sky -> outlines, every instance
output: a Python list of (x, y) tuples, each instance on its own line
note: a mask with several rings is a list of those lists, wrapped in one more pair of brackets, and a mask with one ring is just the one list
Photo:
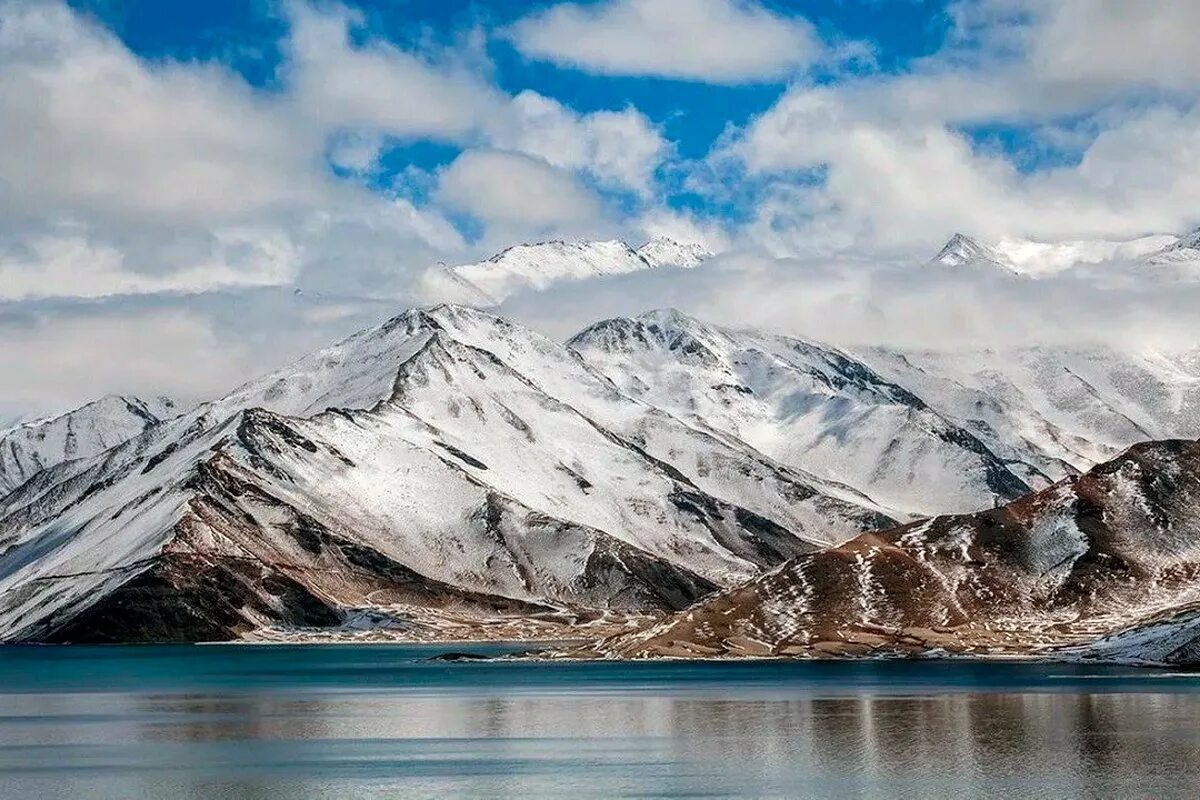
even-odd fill
[[(1157, 0), (582, 0), (575, 2), (496, 0), (207, 0), (0, 0), (0, 421), (54, 411), (111, 391), (201, 399), (420, 301), (418, 276), (433, 264), (471, 262), (515, 242), (562, 238), (623, 238), (635, 244), (658, 234), (700, 242), (723, 255), (693, 276), (637, 277), (585, 290), (513, 299), (510, 312), (560, 336), (599, 312), (632, 313), (638, 304), (679, 305), (724, 321), (751, 321), (834, 340), (905, 338), (915, 345), (1017, 327), (1042, 337), (1078, 338), (1112, 330), (1114, 316), (1140, 330), (1187, 340), (1188, 294), (1117, 280), (1039, 287), (912, 273), (954, 233), (1051, 241), (1184, 232), (1200, 221), (1200, 48), (1194, 47), (1200, 4)], [(1081, 311), (1063, 325), (1062, 303)]]

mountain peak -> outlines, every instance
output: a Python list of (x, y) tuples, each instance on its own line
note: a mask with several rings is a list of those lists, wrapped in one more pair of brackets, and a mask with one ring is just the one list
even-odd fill
[(652, 238), (635, 251), (653, 267), (672, 266), (683, 268), (693, 268), (712, 256), (711, 252), (698, 243), (681, 243), (671, 238), (664, 236)]
[(516, 292), (530, 289), (541, 292), (554, 284), (629, 273), (664, 267), (692, 268), (712, 254), (701, 245), (681, 243), (666, 237), (657, 237), (636, 250), (624, 240), (551, 240), (513, 245), (482, 261), (451, 267), (439, 266), (426, 271), (417, 284), (425, 297), (450, 300), (478, 307), (492, 307)]
[(948, 266), (955, 267), (970, 263), (983, 262), (989, 262), (1011, 269), (1011, 263), (994, 247), (961, 233), (955, 233), (931, 261), (937, 263)]

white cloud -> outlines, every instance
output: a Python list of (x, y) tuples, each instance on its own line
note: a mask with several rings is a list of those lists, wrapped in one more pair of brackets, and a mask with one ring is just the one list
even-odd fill
[[(1001, 24), (992, 24), (992, 35), (1003, 35), (1011, 40), (1016, 26), (1016, 40), (1024, 49), (1030, 70), (1044, 83), (1070, 85), (1082, 90), (1123, 90), (1152, 87), (1179, 90), (1194, 96), (1200, 72), (1200, 51), (1195, 44), (1195, 32), (1200, 26), (1200, 4), (1175, 0), (1059, 0), (1053, 3), (1007, 0), (992, 0), (982, 8), (1000, 17)], [(1024, 24), (1003, 26), (1003, 18), (1012, 19), (1014, 10), (1024, 11)]]
[[(1200, 62), (1186, 32), (1200, 22), (1200, 7), (1168, 2), (1125, 3), (1102, 0), (1067, 0), (1052, 4), (1013, 0), (980, 0), (955, 6), (957, 27), (943, 51), (914, 63), (907, 73), (869, 75), (827, 85), (794, 84), (772, 107), (733, 136), (711, 158), (718, 170), (740, 165), (759, 188), (758, 200), (741, 238), (780, 254), (865, 250), (919, 256), (956, 230), (987, 237), (1022, 236), (1044, 239), (1126, 237), (1151, 232), (1177, 232), (1195, 223), (1200, 212)], [(1056, 146), (1066, 152), (1066, 164), (1023, 170), (1014, 154), (973, 140), (961, 126), (993, 123), (1027, 128), (1031, 147)]]
[(360, 17), (343, 7), (327, 13), (298, 2), (289, 6), (290, 33), (286, 41), (287, 61), (284, 73), (297, 106), (322, 129), (363, 128), (406, 138), (415, 137), (459, 141), (472, 137), (486, 119), (503, 112), (506, 96), (446, 54), (443, 64), (404, 50), (378, 38), (358, 46), (351, 43), (348, 30)]
[(243, 82), (216, 66), (164, 64), (152, 69), (136, 58), (106, 31), (88, 25), (59, 3), (3, 5), (0, 27), (0, 207), (7, 215), (83, 215), (122, 219), (133, 215), (159, 220), (220, 222), (310, 201), (322, 191), (320, 178), (306, 163), (315, 142), (292, 124), (277, 103), (255, 95)]
[(498, 148), (515, 150), (539, 157), (556, 167), (583, 172), (604, 186), (632, 191), (645, 196), (650, 194), (654, 172), (668, 152), (669, 146), (655, 127), (645, 116), (633, 108), (578, 114), (554, 100), (528, 90), (514, 96), (508, 113), (493, 120), (489, 128), (490, 140)]
[(118, 393), (152, 396), (164, 393), (195, 400), (236, 385), (247, 365), (247, 353), (235, 344), (219, 341), (207, 320), (185, 312), (152, 311), (109, 317), (85, 316), (39, 316), (28, 322), (0, 322), (0, 334), (7, 345), (0, 349), (0, 372), (6, 376), (5, 391), (0, 400), (0, 409), (23, 414), (53, 411), (105, 394)]
[(528, 57), (606, 75), (643, 75), (721, 83), (734, 83), (781, 79), (809, 65), (821, 55), (821, 45), (811, 24), (802, 18), (777, 14), (750, 0), (608, 0), (594, 4), (561, 3), (517, 21), (507, 33), (518, 49)]
[(438, 195), (440, 200), (485, 222), (548, 233), (564, 227), (589, 225), (599, 220), (603, 214), (597, 199), (569, 173), (534, 157), (518, 153), (492, 150), (465, 151), (439, 176)]
[(187, 268), (165, 273), (145, 273), (127, 269), (123, 252), (110, 245), (96, 243), (84, 237), (67, 232), (29, 238), (18, 252), (0, 255), (0, 301), (62, 296), (95, 298), (115, 294), (138, 294), (158, 292), (193, 292), (232, 287), (285, 285), (295, 278), (299, 265), (299, 251), (292, 241), (278, 232), (249, 230), (224, 229), (212, 235), (210, 255), (189, 260)]

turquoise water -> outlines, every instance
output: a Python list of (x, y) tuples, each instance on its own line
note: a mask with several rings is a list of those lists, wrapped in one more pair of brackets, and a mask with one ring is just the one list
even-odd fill
[[(340, 798), (353, 797), (828, 797), (832, 798), (1017, 797), (1200, 797), (1200, 674), (1056, 664), (909, 662), (551, 664), (429, 661), (447, 648), (402, 646), (206, 647), (0, 647), (0, 797)], [(505, 648), (471, 646), (471, 652), (496, 654)]]

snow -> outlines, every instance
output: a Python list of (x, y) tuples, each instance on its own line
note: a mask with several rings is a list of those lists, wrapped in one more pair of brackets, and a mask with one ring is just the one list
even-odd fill
[(787, 465), (813, 475), (828, 485), (849, 488), (846, 499), (857, 496), (900, 517), (975, 510), (993, 505), (998, 480), (1007, 481), (1006, 496), (1016, 496), (1025, 484), (970, 434), (931, 412), (919, 398), (881, 377), (862, 362), (836, 349), (788, 337), (709, 326), (673, 310), (658, 310), (634, 318), (600, 321), (571, 339), (569, 344), (626, 393), (667, 410), (692, 424), (710, 427)]
[(1034, 278), (1049, 276), (1080, 266), (1115, 261), (1135, 261), (1146, 260), (1153, 263), (1173, 252), (1177, 254), (1173, 260), (1196, 260), (1179, 250), (1181, 238), (1173, 235), (1151, 235), (1128, 240), (1069, 240), (1053, 242), (1041, 242), (1018, 237), (1003, 237), (994, 241), (984, 241), (956, 233), (932, 261), (947, 266), (982, 265), (997, 268), (1022, 276)]
[(559, 282), (579, 281), (660, 268), (695, 268), (712, 254), (702, 246), (694, 243), (681, 243), (665, 237), (658, 237), (635, 249), (625, 242), (617, 240), (591, 241), (552, 241), (512, 246), (484, 261), (449, 267), (441, 265), (426, 271), (418, 281), (418, 294), (431, 301), (451, 302), (479, 307), (494, 306), (513, 294), (525, 290), (542, 291)]
[(1135, 441), (1200, 437), (1200, 363), (1188, 355), (1173, 355), (1150, 351), (1120, 351), (1098, 346), (1068, 348), (1056, 347), (953, 351), (895, 351), (882, 348), (863, 348), (854, 354), (886, 378), (914, 393), (944, 417), (971, 431), (1002, 459), (1024, 463), (1037, 470), (1026, 480), (1037, 488), (1111, 458)]
[[(301, 514), (430, 578), (462, 589), (542, 601), (637, 605), (643, 587), (630, 557), (727, 586), (813, 546), (789, 530), (823, 543), (843, 540), (882, 521), (875, 510), (823, 494), (800, 474), (622, 393), (571, 350), (499, 317), (455, 305), (412, 310), (300, 360), (94, 457), (47, 471), (7, 499), (0, 522), (0, 636), (22, 636), (55, 615), (78, 611), (145, 568), (172, 542), (178, 525), (193, 513), (196, 494), (189, 481), (202, 464), (216, 465), (284, 506), (263, 505), (245, 494), (238, 517), (276, 550), (294, 547), (281, 533), (292, 514)], [(612, 557), (609, 572), (590, 574), (590, 555), (602, 550)], [(232, 533), (215, 530), (201, 538), (218, 551), (231, 546)]]
[(624, 241), (610, 240), (573, 242), (557, 241), (513, 246), (482, 262), (452, 267), (452, 272), (490, 297), (501, 300), (521, 289), (543, 290), (559, 281), (575, 281), (607, 275), (617, 275), (649, 269), (653, 266)]
[(94, 456), (129, 439), (161, 421), (177, 414), (175, 402), (165, 397), (145, 399), (113, 395), (104, 397), (61, 415), (22, 423), (0, 434), (0, 496), (14, 489), (38, 472), (66, 461)]
[(667, 237), (658, 237), (649, 241), (637, 249), (637, 253), (648, 263), (653, 267), (673, 266), (683, 268), (694, 268), (712, 256), (711, 252), (698, 243), (681, 243)]

